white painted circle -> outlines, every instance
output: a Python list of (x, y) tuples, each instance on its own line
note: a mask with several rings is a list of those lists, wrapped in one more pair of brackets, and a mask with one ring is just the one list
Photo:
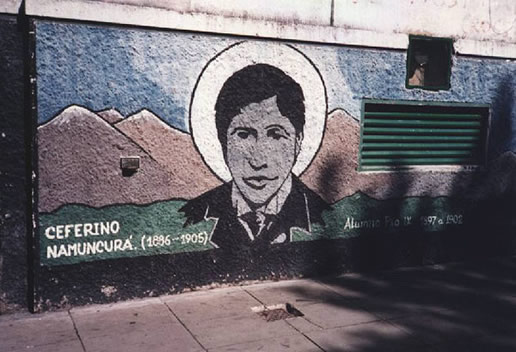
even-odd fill
[(292, 170), (295, 175), (299, 175), (308, 167), (319, 148), (324, 132), (327, 109), (326, 92), (322, 78), (317, 70), (307, 57), (292, 47), (284, 44), (260, 42), (241, 42), (223, 51), (211, 61), (207, 65), (200, 76), (193, 93), (190, 110), (190, 129), (196, 146), (208, 166), (219, 178), (227, 182), (233, 178), (224, 160), (222, 148), (219, 142), (215, 121), (215, 106), (218, 95), (225, 81), (234, 73), (247, 66), (255, 64), (267, 64), (278, 68), (298, 83), (302, 88), (305, 100), (305, 123), (300, 153)]

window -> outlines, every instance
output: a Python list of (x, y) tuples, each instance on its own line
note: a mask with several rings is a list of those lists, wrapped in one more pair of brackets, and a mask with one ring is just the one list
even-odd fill
[(446, 38), (438, 38), (415, 36), (410, 36), (407, 57), (407, 65), (406, 88), (419, 88), (431, 90), (445, 90), (450, 88), (451, 62), (451, 56), (453, 45), (452, 39)]
[(399, 102), (372, 100), (363, 100), (361, 126), (361, 136), (359, 156), (359, 171), (399, 169), (426, 166), (459, 165), (480, 165), (484, 163), (489, 112), (489, 106), (482, 105), (430, 102)]

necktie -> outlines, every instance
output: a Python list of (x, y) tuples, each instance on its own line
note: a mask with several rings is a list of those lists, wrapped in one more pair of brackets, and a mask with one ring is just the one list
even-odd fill
[(241, 216), (241, 219), (245, 221), (247, 223), (253, 234), (256, 238), (259, 235), (265, 224), (266, 216), (261, 212), (249, 212)]

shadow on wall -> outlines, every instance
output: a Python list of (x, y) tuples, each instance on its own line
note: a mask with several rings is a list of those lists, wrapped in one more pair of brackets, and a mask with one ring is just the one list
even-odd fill
[[(413, 190), (422, 190), (411, 212), (420, 220), (420, 215), (432, 215), (441, 203), (428, 201), (427, 196), (436, 197), (443, 194), (443, 204), (449, 204), (449, 209), (463, 209), (464, 225), (441, 231), (425, 232), (417, 228), (408, 228), (393, 232), (363, 230), (359, 237), (336, 241), (334, 245), (328, 245), (327, 267), (337, 271), (339, 266), (345, 270), (370, 270), (411, 265), (417, 265), (454, 260), (461, 260), (513, 253), (516, 245), (515, 231), (516, 225), (513, 212), (516, 207), (516, 155), (513, 149), (515, 108), (514, 99), (515, 92), (511, 76), (505, 76), (500, 82), (492, 107), (492, 122), (488, 141), (489, 157), (485, 167), (463, 172), (424, 172), (356, 173), (358, 162), (355, 157), (358, 153), (358, 145), (348, 146), (357, 136), (344, 133), (338, 139), (330, 138), (334, 152), (328, 153), (325, 148), (325, 140), (317, 158), (323, 155), (319, 173), (307, 172), (309, 184), (320, 193), (322, 197), (333, 203), (339, 190), (356, 188), (375, 198), (377, 193), (383, 199), (400, 199), (390, 203), (387, 211), (391, 214), (401, 214), (405, 211), (404, 200), (415, 195)], [(363, 219), (376, 218), (381, 211), (366, 207), (361, 212)], [(330, 125), (340, 116), (336, 115), (329, 119), (326, 138), (334, 130), (342, 130), (340, 125)], [(375, 188), (384, 190), (376, 193)], [(434, 192), (438, 188), (444, 190)]]
[(311, 302), (306, 311), (332, 311), (327, 316), (306, 314), (306, 319), (326, 329), (322, 331), (316, 327), (305, 333), (327, 352), (358, 351), (362, 352), (387, 351), (514, 351), (516, 347), (514, 338), (516, 307), (515, 290), (516, 258), (510, 258), (462, 264), (409, 269), (365, 275), (346, 275), (336, 278), (316, 280), (324, 285), (294, 286), (285, 289), (297, 299), (293, 304), (303, 312), (303, 302)]
[(505, 76), (500, 82), (494, 99), (491, 105), (491, 122), (487, 144), (488, 148), (485, 166), (477, 169), (473, 173), (469, 186), (465, 189), (460, 179), (456, 178), (453, 185), (453, 191), (461, 198), (463, 202), (472, 205), (469, 216), (473, 221), (469, 227), (469, 232), (465, 233), (467, 237), (467, 246), (479, 252), (491, 250), (493, 254), (500, 253), (511, 253), (515, 247), (515, 233), (516, 223), (514, 217), (514, 209), (516, 209), (516, 155), (513, 141), (516, 137), (514, 129), (516, 122), (515, 93), (512, 76)]
[[(369, 230), (365, 229), (359, 237), (342, 240), (335, 240), (334, 246), (328, 243), (325, 268), (322, 272), (364, 271), (408, 265), (418, 265), (411, 250), (403, 249), (408, 243), (410, 247), (419, 246), (416, 241), (419, 236), (413, 236), (409, 238), (404, 234), (386, 234), (380, 229)], [(340, 188), (339, 182), (343, 182), (335, 172), (351, 160), (343, 160), (343, 154), (337, 154), (327, 159), (317, 180), (320, 185), (316, 188), (322, 191), (322, 198), (331, 199), (335, 196), (330, 192)], [(413, 182), (413, 175), (406, 172), (395, 172), (383, 180), (389, 182), (396, 190), (395, 194), (407, 194)], [(376, 219), (383, 210), (367, 208), (359, 210), (363, 218), (355, 220)], [(394, 208), (387, 209), (389, 214), (402, 214), (403, 201), (389, 204), (395, 204)], [(365, 188), (375, 187), (368, 180), (367, 176), (359, 176), (363, 180)], [(334, 234), (328, 233), (329, 238)], [(384, 187), (386, 185), (377, 185)], [(354, 168), (358, 167), (357, 163)], [(348, 216), (349, 214), (341, 214)]]
[[(510, 151), (505, 153), (484, 168), (479, 168), (469, 172), (467, 177), (459, 173), (452, 180), (450, 190), (451, 197), (401, 197), (379, 202), (376, 207), (366, 206), (359, 210), (363, 220), (380, 218), (386, 215), (399, 214), (400, 219), (407, 213), (413, 215), (413, 222), (416, 226), (401, 227), (397, 229), (360, 229), (360, 236), (343, 240), (334, 240), (333, 245), (328, 244), (325, 257), (327, 272), (368, 271), (407, 266), (425, 265), (442, 262), (469, 260), (483, 260), (492, 256), (512, 254), (516, 252), (516, 244), (514, 211), (516, 203), (516, 155)], [(426, 216), (435, 215), (439, 218), (444, 218), (442, 214), (461, 214), (464, 224), (434, 229), (425, 228), (421, 224)], [(396, 187), (395, 194), (405, 194), (417, 181), (418, 175), (407, 172), (393, 172), (390, 177), (392, 187)], [(320, 181), (327, 185), (332, 183), (332, 163), (328, 163), (328, 167)], [(363, 203), (358, 203), (356, 207), (361, 207)]]
[(30, 128), (24, 118), (24, 72), (22, 31), (14, 16), (0, 15), (0, 163), (0, 313), (17, 310), (27, 306), (27, 245), (26, 222), (27, 203), (26, 180), (26, 131)]
[(513, 120), (516, 116), (516, 107), (515, 103), (516, 97), (515, 82), (513, 76), (507, 75), (501, 81), (496, 92), (492, 105), (492, 114), (489, 134), (488, 147), (488, 160), (492, 160), (500, 154), (508, 150), (516, 150), (516, 144), (516, 121)]

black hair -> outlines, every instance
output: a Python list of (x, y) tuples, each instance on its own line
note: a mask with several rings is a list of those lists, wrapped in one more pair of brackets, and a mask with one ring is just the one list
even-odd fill
[(258, 103), (266, 99), (276, 96), (278, 108), (282, 115), (289, 119), (296, 131), (297, 135), (303, 131), (305, 120), (305, 114), (304, 97), (303, 92), (299, 84), (281, 70), (268, 64), (255, 64), (247, 66), (236, 72), (227, 79), (219, 93), (215, 107), (216, 114), (215, 119), (218, 136), (225, 155), (226, 152), (227, 138), (227, 131), (231, 121), (236, 115), (240, 114), (242, 109), (252, 103)]

